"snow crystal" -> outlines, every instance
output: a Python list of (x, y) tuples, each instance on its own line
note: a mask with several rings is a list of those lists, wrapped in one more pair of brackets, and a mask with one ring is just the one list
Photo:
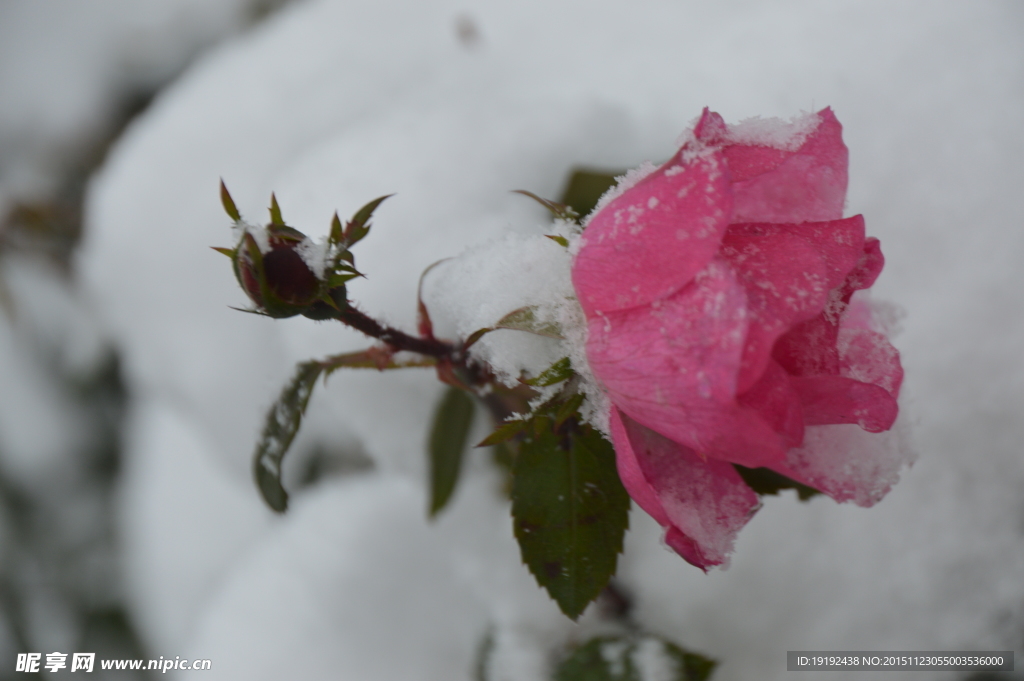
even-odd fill
[[(553, 323), (559, 326), (564, 320), (560, 310), (574, 299), (574, 292), (570, 278), (570, 256), (565, 248), (542, 235), (529, 236), (507, 234), (483, 244), (471, 247), (458, 256), (442, 262), (428, 273), (424, 281), (424, 299), (435, 325), (435, 334), (449, 334), (462, 341), (478, 329), (494, 327), (503, 317), (517, 310), (530, 308), (538, 324)], [(558, 340), (523, 331), (498, 329), (483, 336), (470, 350), (473, 356), (491, 366), (499, 377), (511, 385), (523, 374), (536, 375), (566, 354)]]
[(629, 170), (623, 175), (616, 178), (616, 183), (602, 195), (595, 207), (584, 222), (584, 227), (598, 213), (606, 206), (659, 168), (650, 161), (646, 161), (637, 167)]
[(803, 112), (787, 121), (783, 119), (754, 117), (745, 119), (736, 124), (728, 126), (725, 141), (734, 144), (765, 146), (787, 151), (795, 151), (802, 145), (805, 139), (817, 129), (822, 120), (814, 113)]
[(869, 507), (881, 500), (899, 480), (901, 468), (912, 465), (918, 453), (909, 445), (907, 427), (908, 418), (903, 413), (891, 430), (880, 433), (870, 433), (853, 424), (810, 426), (806, 427), (803, 445), (786, 453), (786, 464), (796, 470), (800, 470), (808, 484), (827, 493), (839, 502), (851, 500), (859, 506)]
[(327, 264), (328, 246), (326, 239), (316, 242), (309, 238), (306, 238), (294, 249), (318, 279), (324, 280), (325, 276), (325, 269)]

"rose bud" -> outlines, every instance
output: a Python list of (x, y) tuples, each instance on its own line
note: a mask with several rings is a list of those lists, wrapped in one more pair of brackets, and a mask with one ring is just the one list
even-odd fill
[[(271, 224), (261, 231), (247, 228), (233, 257), (236, 276), (241, 286), (260, 311), (274, 318), (284, 318), (302, 314), (318, 319), (329, 319), (337, 310), (323, 300), (326, 294), (326, 283), (318, 276), (317, 267), (318, 250), (311, 240), (299, 231), (285, 225)], [(344, 285), (330, 290), (331, 299), (339, 306), (345, 302)]]

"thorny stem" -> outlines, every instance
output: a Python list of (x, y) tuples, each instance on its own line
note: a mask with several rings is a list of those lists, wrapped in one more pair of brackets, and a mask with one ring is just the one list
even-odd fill
[(352, 306), (347, 306), (337, 314), (337, 319), (343, 323), (369, 336), (380, 340), (396, 351), (410, 351), (432, 357), (454, 359), (457, 349), (454, 345), (432, 338), (421, 338), (413, 336), (394, 328), (384, 325)]

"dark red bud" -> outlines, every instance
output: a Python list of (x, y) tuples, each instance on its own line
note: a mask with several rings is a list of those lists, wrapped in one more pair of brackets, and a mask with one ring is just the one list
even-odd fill
[(296, 249), (307, 239), (303, 234), (291, 228), (272, 224), (268, 229), (269, 252), (261, 253), (254, 237), (247, 233), (237, 250), (237, 272), (240, 285), (260, 310), (273, 317), (283, 318), (301, 314), (322, 295), (323, 284)]

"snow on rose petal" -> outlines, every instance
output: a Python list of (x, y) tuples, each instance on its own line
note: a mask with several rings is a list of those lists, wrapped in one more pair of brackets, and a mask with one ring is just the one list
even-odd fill
[(760, 120), (745, 122), (730, 129), (724, 151), (733, 179), (732, 188), (735, 195), (734, 222), (765, 222), (788, 223), (834, 220), (842, 217), (847, 185), (848, 150), (842, 140), (842, 128), (831, 109), (827, 108), (815, 114), (810, 114), (791, 123), (792, 131), (789, 136), (770, 134), (779, 128)]
[(784, 230), (781, 225), (763, 224), (730, 225), (723, 240), (721, 253), (733, 268), (746, 291), (749, 325), (735, 392), (744, 392), (759, 379), (768, 363), (775, 341), (795, 323), (812, 318), (824, 307), (829, 291), (826, 265), (820, 253), (805, 240)]
[(746, 294), (729, 264), (717, 257), (694, 281), (677, 293), (654, 304), (591, 317), (588, 327), (587, 356), (592, 369), (607, 390), (614, 404), (640, 423), (705, 455), (751, 466), (764, 466), (780, 459), (786, 449), (776, 432), (753, 410), (736, 403), (736, 384), (747, 328)]
[(732, 198), (728, 188), (728, 176), (721, 153), (712, 149), (687, 162), (682, 159), (685, 149), (681, 149), (671, 160), (607, 205), (589, 221), (571, 274), (581, 305), (587, 315), (624, 309), (650, 303), (681, 288), (706, 266), (717, 251), (732, 212)]
[(760, 506), (759, 498), (743, 481), (732, 466), (719, 460), (702, 458), (692, 450), (637, 423), (617, 410), (613, 410), (611, 418), (612, 439), (619, 459), (633, 460), (624, 465), (639, 470), (642, 480), (633, 475), (626, 487), (631, 493), (643, 485), (640, 495), (646, 502), (645, 510), (655, 502), (661, 507), (648, 512), (666, 528), (666, 542), (690, 563), (705, 570), (714, 566), (726, 566), (737, 534)]
[[(909, 457), (889, 433), (898, 414), (897, 398), (903, 375), (899, 355), (854, 293), (871, 286), (885, 265), (878, 240), (866, 237), (863, 216), (842, 218), (847, 180), (847, 152), (840, 125), (830, 109), (784, 122), (754, 119), (729, 127), (719, 115), (706, 109), (674, 159), (605, 203), (588, 222), (573, 267), (573, 283), (587, 319), (586, 359), (610, 404), (610, 429), (622, 481), (636, 502), (666, 529), (665, 543), (701, 569), (725, 563), (737, 532), (757, 507), (756, 496), (740, 479), (732, 464), (772, 469), (841, 500), (870, 506), (886, 494)], [(671, 206), (677, 215), (641, 211), (649, 200), (684, 187), (678, 198), (691, 198), (697, 184), (708, 194), (703, 202), (679, 201)], [(706, 221), (715, 207), (732, 209), (705, 239), (692, 240), (693, 226)], [(711, 182), (706, 159), (724, 159), (723, 182)], [(689, 225), (686, 239), (670, 239), (669, 225)]]

